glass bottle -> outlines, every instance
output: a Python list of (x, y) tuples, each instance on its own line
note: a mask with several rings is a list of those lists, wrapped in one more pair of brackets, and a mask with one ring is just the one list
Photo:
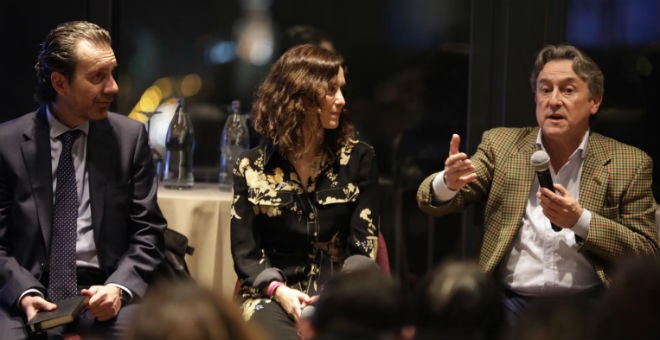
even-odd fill
[(240, 107), (240, 101), (234, 100), (231, 105), (231, 114), (228, 116), (224, 126), (220, 142), (219, 182), (220, 190), (231, 190), (233, 185), (233, 169), (237, 160), (243, 153), (249, 149), (249, 133), (246, 116), (241, 114)]
[(165, 145), (166, 150), (165, 165), (163, 176), (163, 183), (166, 188), (183, 189), (192, 188), (194, 183), (193, 168), (193, 158), (195, 143), (194, 131), (192, 121), (190, 117), (184, 109), (184, 100), (179, 97), (177, 107), (168, 128), (166, 136)]

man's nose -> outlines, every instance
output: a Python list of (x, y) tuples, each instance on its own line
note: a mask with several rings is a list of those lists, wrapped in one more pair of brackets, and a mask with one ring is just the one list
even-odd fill
[(550, 95), (549, 102), (550, 105), (554, 107), (559, 106), (562, 104), (560, 91), (558, 89), (554, 89)]
[(114, 77), (112, 76), (111, 76), (106, 84), (105, 89), (104, 89), (106, 93), (111, 94), (117, 94), (119, 89), (118, 86), (118, 85)]

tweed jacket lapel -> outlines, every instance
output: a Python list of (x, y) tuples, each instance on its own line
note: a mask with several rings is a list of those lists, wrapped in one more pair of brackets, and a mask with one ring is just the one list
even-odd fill
[[(530, 163), (530, 157), (536, 149), (535, 143), (539, 128), (528, 130), (526, 135), (520, 136), (520, 129), (504, 129), (505, 133), (499, 136), (501, 140), (495, 141), (495, 152), (498, 156), (498, 162), (503, 164), (496, 165), (497, 171), (493, 178), (491, 189), (486, 207), (485, 215), (490, 219), (485, 222), (486, 230), (483, 241), (480, 262), (484, 269), (489, 272), (493, 271), (509, 251), (518, 233), (535, 177), (535, 173)], [(497, 217), (497, 222), (491, 217)]]
[[(611, 161), (611, 146), (603, 136), (595, 133), (590, 133), (580, 181), (579, 200), (581, 206), (585, 209), (602, 214), (603, 209), (607, 193), (607, 184), (609, 180), (608, 166)], [(593, 256), (587, 252), (582, 252), (591, 262), (597, 275), (604, 284), (609, 284), (603, 263), (598, 258)]]
[(579, 201), (582, 207), (591, 211), (600, 211), (604, 205), (609, 174), (607, 170), (607, 166), (611, 160), (610, 153), (610, 149), (604, 138), (600, 135), (595, 133), (591, 133), (587, 145), (580, 183), (579, 197)]

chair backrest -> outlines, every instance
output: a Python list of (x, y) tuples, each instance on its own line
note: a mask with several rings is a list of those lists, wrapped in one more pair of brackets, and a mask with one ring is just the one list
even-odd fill
[(378, 246), (377, 253), (375, 261), (381, 269), (387, 276), (391, 276), (390, 264), (388, 251), (386, 242), (381, 231), (378, 234)]

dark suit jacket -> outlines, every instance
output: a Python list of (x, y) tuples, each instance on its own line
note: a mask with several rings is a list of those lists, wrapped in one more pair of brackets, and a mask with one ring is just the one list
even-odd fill
[[(163, 235), (166, 223), (156, 202), (157, 184), (145, 129), (140, 123), (118, 114), (110, 113), (107, 119), (90, 122), (87, 144), (87, 166), (95, 244), (97, 248), (100, 267), (108, 276), (106, 281), (124, 285), (138, 297), (144, 295), (151, 272), (162, 261), (164, 244)], [(36, 288), (44, 292), (50, 243), (53, 197), (49, 130), (44, 105), (38, 110), (0, 125), (0, 307), (8, 309), (13, 308), (19, 295), (29, 288)]]
[[(590, 133), (579, 187), (579, 201), (583, 208), (588, 209), (592, 214), (588, 235), (579, 250), (592, 264), (601, 281), (608, 283), (607, 272), (617, 258), (630, 255), (658, 253), (658, 236), (655, 227), (656, 204), (652, 191), (652, 176), (653, 160), (641, 150), (595, 133)], [(452, 200), (442, 204), (434, 201), (431, 183), (436, 174), (431, 175), (420, 185), (417, 195), (418, 204), (424, 212), (434, 215), (441, 215), (461, 211), (467, 203), (486, 200), (484, 230), (479, 262), (484, 271), (493, 272), (511, 249), (519, 228), (536, 174), (529, 161), (534, 151), (538, 128), (497, 128), (485, 132), (476, 153), (470, 158), (476, 168), (477, 179), (464, 187)]]

